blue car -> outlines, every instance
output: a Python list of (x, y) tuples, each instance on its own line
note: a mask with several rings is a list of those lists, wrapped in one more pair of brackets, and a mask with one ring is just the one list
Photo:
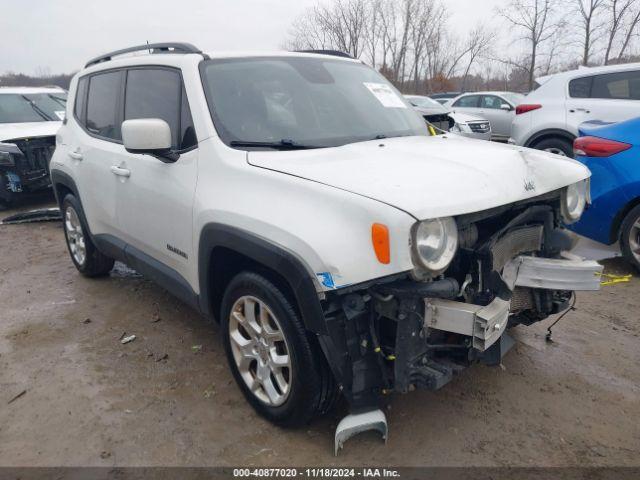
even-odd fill
[(575, 232), (599, 242), (610, 245), (619, 242), (622, 253), (628, 261), (640, 270), (640, 118), (617, 123), (607, 123), (588, 122), (580, 126), (580, 136), (574, 141), (574, 151), (576, 158), (587, 166), (592, 172), (591, 183), (592, 205), (583, 215), (580, 221), (571, 227)]

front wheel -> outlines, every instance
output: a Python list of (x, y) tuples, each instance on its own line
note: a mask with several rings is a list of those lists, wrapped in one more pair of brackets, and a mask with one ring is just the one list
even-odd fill
[(88, 229), (84, 220), (80, 204), (74, 195), (68, 194), (64, 199), (62, 205), (62, 214), (65, 237), (69, 253), (74, 264), (79, 272), (88, 277), (93, 277), (105, 275), (111, 271), (114, 265), (114, 260), (104, 255), (96, 248), (88, 234)]
[(296, 311), (286, 295), (267, 278), (252, 272), (244, 272), (237, 275), (230, 283), (224, 295), (221, 311), (221, 318), (224, 346), (233, 375), (247, 400), (260, 415), (277, 424), (284, 426), (297, 426), (305, 424), (318, 414), (327, 411), (335, 399), (335, 385), (325, 360), (318, 348), (307, 336), (305, 329)]
[(629, 212), (622, 223), (620, 240), (622, 253), (625, 257), (636, 269), (640, 270), (640, 205), (638, 205)]

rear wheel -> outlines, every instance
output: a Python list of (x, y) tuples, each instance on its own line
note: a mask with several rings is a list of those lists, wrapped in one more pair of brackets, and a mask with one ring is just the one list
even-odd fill
[(64, 199), (62, 205), (62, 210), (63, 224), (67, 246), (72, 260), (79, 272), (88, 277), (94, 277), (108, 274), (112, 269), (115, 261), (98, 251), (88, 234), (88, 229), (85, 222), (81, 207), (75, 196), (68, 194)]
[(306, 423), (319, 413), (323, 413), (331, 407), (335, 398), (335, 385), (321, 352), (310, 340), (296, 311), (286, 295), (267, 278), (252, 272), (244, 272), (237, 275), (230, 283), (224, 295), (221, 311), (221, 318), (224, 346), (233, 375), (247, 400), (260, 415), (277, 424), (285, 426), (298, 426)]
[(573, 158), (574, 154), (573, 151), (573, 147), (572, 143), (568, 140), (560, 137), (552, 137), (540, 141), (533, 145), (533, 148), (562, 156)]
[(622, 223), (620, 240), (622, 252), (627, 260), (637, 269), (640, 270), (640, 205), (638, 205), (629, 212)]

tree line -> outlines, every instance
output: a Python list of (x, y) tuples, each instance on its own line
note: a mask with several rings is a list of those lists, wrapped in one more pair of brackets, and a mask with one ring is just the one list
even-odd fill
[(534, 88), (536, 77), (584, 66), (605, 65), (639, 60), (635, 52), (640, 34), (640, 0), (511, 0), (494, 12), (499, 26), (480, 23), (464, 34), (456, 34), (451, 27), (452, 17), (443, 0), (332, 0), (312, 6), (293, 22), (284, 44), (285, 48), (294, 50), (321, 49), (339, 50), (361, 59), (378, 70), (404, 92), (422, 94), (451, 90), (506, 89), (526, 92)]

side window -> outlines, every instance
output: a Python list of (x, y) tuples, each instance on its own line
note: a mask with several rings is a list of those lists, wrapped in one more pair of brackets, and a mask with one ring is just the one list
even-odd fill
[(500, 109), (501, 105), (503, 102), (499, 97), (491, 95), (482, 96), (481, 104), (481, 108), (490, 109)]
[(584, 77), (580, 78), (574, 79), (569, 82), (569, 93), (570, 97), (575, 98), (589, 98), (593, 81), (593, 77)]
[(469, 108), (477, 108), (478, 106), (480, 97), (477, 95), (471, 95), (460, 98), (453, 105), (454, 107)]
[(120, 112), (119, 112), (122, 71), (92, 75), (89, 81), (89, 92), (87, 100), (86, 117), (86, 127), (89, 132), (107, 138), (117, 140), (121, 140), (121, 131)]
[(180, 150), (194, 146), (197, 142), (189, 108), (181, 78), (178, 72), (173, 70), (144, 68), (146, 69), (132, 69), (128, 71), (125, 96), (125, 108), (124, 119), (158, 118), (167, 122), (171, 129), (172, 137), (172, 148)]
[(84, 125), (84, 117), (86, 101), (86, 96), (88, 81), (89, 80), (85, 77), (79, 79), (76, 91), (76, 95), (74, 103), (74, 114), (76, 118), (77, 118), (81, 125)]
[(630, 71), (594, 76), (591, 94), (591, 98), (613, 99), (640, 100), (640, 71)]

